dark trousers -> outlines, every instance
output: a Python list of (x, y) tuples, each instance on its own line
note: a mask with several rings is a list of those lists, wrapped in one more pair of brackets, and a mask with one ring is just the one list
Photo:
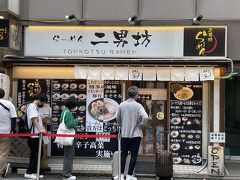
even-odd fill
[(39, 139), (40, 138), (28, 138), (28, 145), (30, 149), (31, 153), (30, 154), (29, 166), (26, 172), (28, 174), (33, 174), (37, 173), (37, 169), (38, 157)]
[(137, 158), (138, 153), (141, 140), (141, 137), (136, 137), (134, 138), (122, 138), (121, 141), (121, 152), (122, 150), (121, 159), (121, 174), (123, 174), (125, 169), (126, 159), (128, 155), (129, 150), (131, 154), (130, 164), (129, 162), (129, 164), (128, 175), (132, 175), (134, 170)]

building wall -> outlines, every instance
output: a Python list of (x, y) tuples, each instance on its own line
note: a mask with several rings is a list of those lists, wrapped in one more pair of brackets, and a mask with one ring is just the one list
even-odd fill
[(143, 25), (160, 25), (165, 26), (178, 25), (183, 26), (192, 25), (192, 20), (195, 16), (200, 14), (203, 15), (203, 20), (201, 21), (201, 25), (226, 25), (228, 28), (228, 56), (234, 60), (240, 60), (240, 38), (239, 34), (240, 26), (240, 15), (239, 10), (240, 4), (240, 0), (183, 0), (179, 1), (173, 0), (98, 0), (40, 0), (21, 0), (21, 10), (20, 8), (21, 19), (36, 20), (49, 21), (53, 23), (59, 21), (66, 24), (64, 19), (65, 15), (75, 14), (77, 18), (85, 20), (86, 24), (97, 25), (105, 25), (110, 23), (112, 25), (128, 25), (127, 19), (133, 15), (137, 15), (139, 20), (141, 20)]

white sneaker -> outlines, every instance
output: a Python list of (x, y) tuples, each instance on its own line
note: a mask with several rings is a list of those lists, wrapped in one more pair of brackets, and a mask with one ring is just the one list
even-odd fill
[(127, 175), (126, 178), (126, 180), (137, 180), (137, 178), (132, 175)]
[(63, 180), (76, 180), (76, 176), (71, 175), (70, 177), (66, 178), (63, 177)]
[[(124, 174), (121, 174), (121, 176), (120, 180), (124, 180)], [(115, 177), (114, 175), (114, 180), (118, 180), (118, 175), (116, 175)]]
[[(39, 178), (44, 178), (44, 175), (39, 175)], [(33, 174), (36, 176), (37, 178), (37, 174)]]
[(34, 174), (29, 174), (25, 173), (24, 176), (24, 178), (31, 179), (37, 179), (37, 176)]

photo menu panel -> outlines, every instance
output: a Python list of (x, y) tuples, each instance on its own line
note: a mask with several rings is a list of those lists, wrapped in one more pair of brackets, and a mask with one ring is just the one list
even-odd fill
[(170, 149), (172, 153), (173, 157), (173, 164), (198, 165), (202, 165), (202, 83), (197, 82), (185, 83), (178, 83), (171, 83), (170, 108)]
[[(73, 96), (78, 99), (79, 104), (77, 108), (73, 112), (72, 110), (73, 115), (75, 118), (79, 117), (82, 119), (82, 123), (77, 126), (77, 128), (76, 132), (78, 133), (83, 132), (85, 131), (86, 109), (86, 80), (72, 79), (53, 79), (52, 82), (51, 96), (52, 104), (52, 120), (51, 127), (52, 133), (56, 133), (57, 130), (60, 123), (61, 114), (64, 108), (64, 104), (65, 100), (69, 98), (71, 96)], [(53, 143), (54, 139), (52, 139), (51, 143), (51, 154), (54, 156), (59, 156), (63, 155), (63, 146), (58, 144)]]
[[(118, 125), (116, 119), (117, 110), (122, 100), (122, 93), (121, 91), (122, 81), (108, 80), (103, 81), (95, 80), (71, 79), (18, 79), (18, 99), (17, 103), (19, 108), (18, 114), (22, 114), (21, 110), (26, 110), (28, 103), (32, 102), (32, 97), (40, 92), (45, 93), (48, 97), (52, 111), (51, 132), (54, 134), (57, 130), (60, 123), (60, 119), (64, 106), (64, 101), (71, 96), (73, 96), (78, 99), (78, 107), (73, 112), (74, 118), (79, 117), (82, 119), (82, 123), (77, 126), (77, 134), (103, 134), (109, 135), (118, 133)], [(83, 138), (78, 140), (77, 138), (75, 156), (99, 157), (112, 157), (113, 153), (117, 148), (117, 138)], [(51, 156), (63, 156), (63, 146), (53, 143), (55, 138), (51, 138)]]
[[(74, 117), (80, 117), (84, 121), (77, 128), (77, 133), (80, 134), (105, 134), (103, 135), (117, 134), (117, 125), (116, 118), (118, 107), (121, 102), (122, 98), (121, 93), (121, 88), (122, 82), (120, 81), (104, 80), (106, 81), (94, 80), (85, 80), (71, 79), (67, 80), (59, 79), (53, 79), (52, 82), (51, 98), (52, 100), (52, 112), (53, 116), (52, 125), (52, 133), (56, 133), (58, 127), (60, 122), (61, 113), (64, 107), (64, 102), (68, 97), (73, 96), (77, 98), (79, 102), (79, 106), (73, 113)], [(75, 156), (101, 157), (112, 157), (113, 153), (117, 148), (117, 138), (82, 138), (76, 140), (76, 145)], [(59, 156), (63, 155), (63, 146), (54, 143), (52, 138), (51, 155), (54, 156)]]
[[(87, 80), (87, 90), (86, 113), (86, 122), (85, 126), (86, 126), (85, 132), (92, 134), (101, 134), (106, 135), (117, 134), (118, 127), (116, 117), (119, 105), (122, 99), (121, 93), (121, 89), (122, 81), (107, 80), (103, 81), (104, 80)], [(117, 138), (95, 138), (93, 139), (82, 139), (78, 140), (76, 145), (78, 149), (76, 152), (76, 155), (84, 156), (99, 157), (112, 157), (115, 150), (117, 150)]]
[(64, 107), (64, 101), (70, 97), (71, 96), (73, 96), (78, 99), (79, 104), (76, 110), (73, 113), (74, 118), (79, 117), (83, 120), (83, 123), (78, 126), (77, 131), (78, 132), (84, 132), (85, 128), (84, 124), (86, 117), (86, 80), (78, 80), (72, 79), (67, 80), (57, 79), (59, 80), (53, 79), (52, 82), (52, 89), (51, 93), (52, 105), (52, 128), (51, 126), (52, 131), (57, 131), (58, 126), (60, 122), (61, 113)]

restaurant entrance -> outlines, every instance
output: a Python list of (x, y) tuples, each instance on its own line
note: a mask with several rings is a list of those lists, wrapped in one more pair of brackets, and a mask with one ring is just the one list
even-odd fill
[(240, 155), (240, 146), (239, 142), (240, 132), (240, 115), (239, 111), (240, 101), (239, 102), (240, 96), (240, 78), (239, 76), (235, 76), (230, 79), (226, 80), (226, 108), (226, 122), (225, 126), (226, 138), (226, 143), (225, 152), (226, 158), (237, 159), (239, 159)]
[[(134, 85), (138, 86), (140, 89), (138, 102), (142, 104), (149, 116), (149, 120), (147, 126), (143, 131), (143, 137), (141, 146), (140, 150), (140, 154), (143, 156), (146, 155), (147, 157), (152, 156), (152, 158), (155, 158), (156, 151), (159, 150), (167, 149), (168, 142), (167, 137), (168, 129), (167, 102), (167, 82), (149, 81), (140, 82), (136, 81), (132, 81), (126, 86)], [(158, 93), (159, 97), (158, 98), (152, 97), (155, 96), (150, 94), (145, 93), (148, 91), (149, 92), (153, 92)], [(164, 91), (164, 94), (159, 92)]]

